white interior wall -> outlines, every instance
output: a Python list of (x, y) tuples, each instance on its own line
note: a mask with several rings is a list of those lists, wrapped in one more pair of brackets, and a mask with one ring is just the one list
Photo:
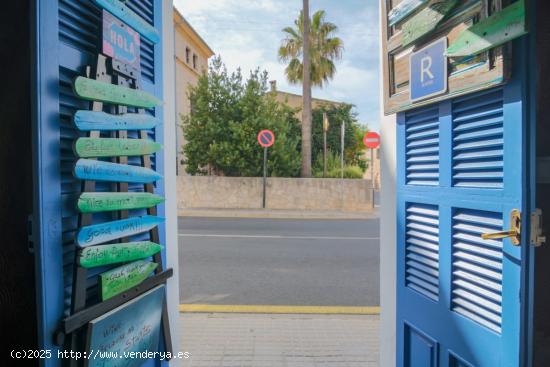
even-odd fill
[[(179, 319), (179, 280), (177, 222), (177, 216), (176, 149), (176, 142), (174, 138), (176, 134), (175, 115), (175, 94), (174, 41), (173, 18), (173, 5), (171, 0), (163, 0), (163, 29), (162, 34), (163, 54), (164, 116), (163, 126), (164, 132), (164, 140), (163, 149), (165, 168), (164, 181), (165, 185), (166, 247), (166, 268), (174, 269), (174, 275), (167, 281), (167, 300), (173, 347), (174, 352), (180, 352)], [(182, 361), (174, 358), (170, 363), (171, 366), (179, 366)]]
[[(396, 249), (396, 121), (396, 115), (383, 116), (383, 91), (381, 87), (380, 92), (381, 118), (380, 116), (381, 132), (380, 160), (381, 168), (380, 238), (380, 304), (381, 308), (380, 321), (380, 366), (387, 367), (394, 367), (396, 363)], [(382, 63), (385, 56), (382, 47), (382, 37), (380, 43), (380, 81), (384, 80)]]

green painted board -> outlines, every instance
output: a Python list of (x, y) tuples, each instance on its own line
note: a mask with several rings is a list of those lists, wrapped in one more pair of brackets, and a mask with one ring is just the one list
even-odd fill
[(74, 149), (77, 156), (82, 158), (97, 157), (135, 156), (152, 154), (161, 150), (162, 149), (162, 145), (150, 139), (130, 139), (108, 138), (93, 138), (81, 137), (75, 141)]
[(100, 274), (101, 299), (104, 301), (133, 287), (139, 284), (143, 281), (157, 268), (158, 264), (149, 261), (140, 260), (127, 264), (121, 266)]
[(126, 193), (122, 192), (118, 193), (106, 192), (87, 192), (81, 194), (77, 202), (77, 208), (82, 213), (94, 213), (108, 211), (137, 209), (148, 208), (159, 204), (165, 201), (163, 197), (150, 193), (130, 192)]
[(437, 26), (455, 6), (459, 0), (441, 0), (443, 1), (432, 2), (425, 8), (404, 23), (402, 28), (403, 36), (402, 45), (407, 46), (433, 31)]
[(99, 81), (79, 76), (75, 79), (73, 87), (76, 94), (80, 97), (84, 99), (122, 105), (145, 108), (152, 108), (163, 103), (154, 96), (144, 91), (138, 90)]
[(429, 0), (402, 0), (399, 4), (392, 9), (388, 14), (388, 25), (393, 26), (412, 14), (417, 9), (427, 2)]
[(113, 264), (138, 260), (149, 257), (161, 251), (163, 247), (156, 243), (148, 241), (143, 241), (139, 242), (134, 242), (110, 244), (87, 247), (80, 252), (79, 265), (85, 268), (90, 268)]
[(479, 22), (462, 32), (458, 37), (447, 49), (447, 56), (452, 57), (462, 57), (475, 55), (501, 45), (527, 33), (525, 18), (525, 5), (524, 0), (519, 0), (500, 11)]

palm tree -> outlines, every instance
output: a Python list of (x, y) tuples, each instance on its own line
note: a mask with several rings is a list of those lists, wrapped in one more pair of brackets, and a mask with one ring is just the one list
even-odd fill
[[(288, 64), (285, 71), (288, 81), (293, 84), (303, 83), (302, 154), (302, 177), (311, 177), (311, 85), (321, 87), (333, 78), (336, 72), (334, 61), (341, 58), (343, 49), (343, 41), (334, 35), (338, 29), (336, 25), (325, 20), (326, 13), (323, 9), (314, 13), (312, 19), (304, 25), (304, 12), (309, 15), (308, 6), (308, 1), (304, 0), (304, 8), (295, 22), (295, 27), (286, 27), (282, 31), (286, 33), (278, 52), (279, 60)], [(304, 71), (303, 59), (310, 60)], [(304, 52), (304, 44), (309, 42), (308, 52)], [(304, 41), (304, 29), (310, 36)], [(309, 79), (304, 73), (309, 68)]]

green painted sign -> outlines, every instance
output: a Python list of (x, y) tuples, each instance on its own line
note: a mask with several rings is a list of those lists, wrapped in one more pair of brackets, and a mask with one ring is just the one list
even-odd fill
[(75, 143), (74, 149), (77, 156), (82, 158), (97, 157), (131, 156), (133, 156), (152, 154), (161, 150), (163, 145), (148, 139), (130, 139), (108, 138), (92, 138), (80, 137)]
[(138, 209), (149, 208), (163, 202), (164, 198), (154, 194), (143, 192), (122, 192), (118, 193), (106, 192), (87, 192), (81, 194), (77, 202), (77, 207), (80, 212), (85, 213), (94, 213), (108, 211)]
[(85, 268), (90, 268), (107, 265), (144, 259), (160, 252), (163, 247), (156, 243), (148, 241), (143, 241), (139, 242), (135, 242), (111, 244), (92, 246), (86, 248), (81, 251), (79, 259), (79, 265)]
[(436, 27), (455, 6), (459, 0), (445, 0), (437, 2), (431, 4), (405, 22), (402, 27), (403, 35), (402, 45), (407, 46), (413, 43), (422, 37), (432, 32)]
[(157, 268), (158, 264), (149, 261), (139, 260), (134, 262), (127, 264), (121, 266), (100, 274), (100, 279), (101, 297), (103, 301), (123, 292), (139, 284), (143, 281)]
[(77, 95), (84, 99), (122, 105), (145, 108), (152, 108), (163, 103), (158, 99), (152, 95), (143, 91), (129, 88), (95, 80), (79, 76), (74, 80), (74, 90)]
[(525, 17), (525, 4), (524, 0), (519, 0), (500, 11), (479, 22), (462, 32), (459, 36), (447, 49), (447, 56), (452, 57), (459, 57), (472, 56), (501, 45), (505, 43), (528, 33), (526, 28)]

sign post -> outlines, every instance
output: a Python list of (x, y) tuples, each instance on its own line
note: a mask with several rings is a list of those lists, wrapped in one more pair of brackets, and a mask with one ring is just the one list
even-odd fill
[(275, 141), (274, 133), (269, 130), (263, 130), (258, 133), (257, 139), (260, 145), (264, 148), (263, 169), (263, 187), (262, 208), (266, 209), (266, 191), (267, 169), (267, 148), (273, 145)]
[(368, 132), (363, 139), (364, 145), (368, 148), (370, 148), (370, 160), (371, 182), (371, 198), (372, 206), (374, 209), (374, 198), (375, 194), (374, 177), (374, 149), (378, 148), (380, 144), (380, 135), (375, 132)]

